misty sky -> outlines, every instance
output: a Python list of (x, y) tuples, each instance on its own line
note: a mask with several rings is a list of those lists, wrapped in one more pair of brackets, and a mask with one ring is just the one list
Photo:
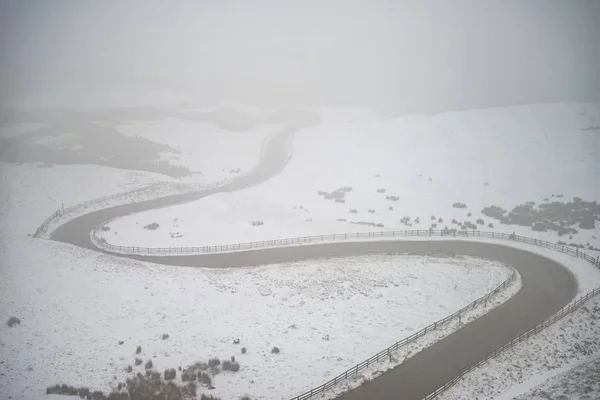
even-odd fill
[(519, 1), (199, 1), (128, 1), (0, 0), (0, 89), (5, 97), (28, 92), (58, 90), (68, 87), (100, 87), (123, 86), (167, 88), (194, 93), (205, 99), (233, 98), (248, 102), (318, 103), (336, 105), (370, 105), (388, 102), (429, 106), (443, 104), (445, 108), (488, 106), (527, 102), (573, 100), (597, 100), (600, 95), (600, 1), (553, 0)]

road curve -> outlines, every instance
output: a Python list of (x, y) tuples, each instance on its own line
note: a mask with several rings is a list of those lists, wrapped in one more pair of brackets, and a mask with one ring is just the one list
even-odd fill
[[(457, 375), (464, 368), (483, 358), (487, 353), (555, 313), (570, 302), (576, 294), (577, 284), (573, 275), (559, 263), (539, 255), (500, 244), (452, 240), (392, 241), (386, 240), (352, 243), (333, 243), (264, 249), (222, 254), (213, 254), (186, 256), (116, 256), (175, 266), (240, 267), (326, 257), (344, 257), (377, 253), (430, 253), (449, 252), (496, 260), (514, 266), (522, 276), (522, 289), (505, 303), (416, 355), (397, 367), (366, 384), (341, 396), (345, 400), (369, 399), (410, 400), (420, 400)], [(129, 214), (196, 200), (218, 192), (233, 191), (252, 186), (264, 181), (283, 170), (288, 160), (288, 144), (296, 130), (291, 126), (283, 130), (268, 143), (263, 160), (252, 172), (223, 187), (199, 193), (183, 194), (95, 211), (72, 220), (61, 226), (51, 235), (50, 239), (101, 252), (90, 240), (89, 234), (92, 229), (109, 219)], [(391, 343), (382, 343), (382, 349)], [(336, 374), (342, 371), (331, 371)]]

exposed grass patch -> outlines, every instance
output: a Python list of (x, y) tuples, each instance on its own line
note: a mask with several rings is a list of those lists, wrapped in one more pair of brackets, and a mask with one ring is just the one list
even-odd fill
[(177, 374), (176, 370), (173, 368), (172, 368), (164, 371), (164, 379), (167, 380), (172, 380), (176, 378), (176, 374)]
[(155, 222), (152, 223), (144, 226), (144, 229), (149, 230), (157, 230), (159, 228), (159, 224)]
[(11, 316), (8, 320), (6, 324), (7, 326), (11, 328), (17, 325), (20, 325), (21, 322), (20, 319), (14, 316)]
[(219, 366), (221, 363), (220, 359), (218, 358), (213, 358), (208, 361), (208, 366), (211, 367)]
[(280, 349), (279, 348), (275, 346), (275, 348), (274, 346), (271, 350), (271, 353), (276, 354), (280, 353)]

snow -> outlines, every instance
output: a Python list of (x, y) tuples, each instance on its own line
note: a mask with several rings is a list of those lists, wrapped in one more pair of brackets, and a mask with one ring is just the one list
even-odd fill
[(333, 399), (350, 390), (354, 389), (375, 378), (405, 361), (422, 350), (462, 328), (466, 324), (471, 322), (508, 300), (520, 290), (522, 285), (519, 275), (515, 270), (516, 280), (510, 282), (508, 287), (490, 298), (485, 304), (480, 304), (471, 309), (460, 314), (460, 318), (456, 318), (434, 330), (428, 332), (414, 341), (392, 352), (390, 359), (385, 359), (377, 363), (372, 364), (357, 375), (342, 381), (331, 388), (315, 397), (316, 399), (325, 400)]
[[(596, 296), (583, 306), (567, 317), (525, 341), (506, 351), (482, 366), (468, 374), (452, 388), (437, 397), (441, 400), (455, 400), (469, 398), (505, 400), (516, 398), (520, 400), (543, 398), (560, 399), (559, 395), (566, 395), (565, 399), (597, 398), (598, 390), (597, 378), (591, 381), (581, 375), (597, 376), (598, 372), (593, 366), (598, 364), (600, 353), (600, 338), (598, 325), (600, 318), (600, 297)], [(578, 397), (588, 385), (594, 391), (587, 397)], [(542, 397), (540, 390), (548, 391), (550, 396)]]
[[(223, 194), (191, 203), (124, 217), (111, 223), (111, 230), (119, 232), (118, 237), (111, 237), (109, 243), (117, 245), (156, 246), (195, 246), (274, 239), (287, 237), (372, 230), (407, 229), (400, 221), (405, 215), (411, 217), (413, 229), (428, 229), (434, 221), (439, 228), (452, 227), (451, 219), (475, 221), (481, 217), (485, 224), (482, 229), (499, 232), (511, 232), (555, 242), (561, 239), (554, 232), (532, 232), (529, 227), (503, 225), (481, 214), (482, 207), (496, 205), (508, 209), (528, 201), (539, 203), (555, 194), (568, 199), (578, 196), (591, 201), (599, 199), (600, 171), (597, 152), (599, 140), (597, 131), (582, 130), (587, 127), (600, 124), (600, 106), (593, 104), (545, 104), (450, 113), (428, 116), (411, 116), (381, 121), (363, 118), (354, 123), (325, 123), (313, 128), (303, 129), (295, 135), (293, 157), (284, 171), (263, 184), (235, 193)], [(567, 241), (600, 247), (600, 228), (581, 230)], [(343, 205), (317, 195), (317, 191), (331, 191), (346, 186), (354, 187)], [(163, 221), (164, 229), (147, 233), (138, 227), (156, 221)], [(349, 223), (361, 221), (384, 224), (384, 228), (365, 227)], [(452, 208), (455, 202), (467, 203), (468, 209)], [(264, 226), (252, 227), (251, 221), (264, 220)], [(386, 195), (400, 196), (398, 201), (385, 200)], [(377, 193), (378, 188), (386, 188), (386, 194)], [(357, 214), (350, 214), (349, 209), (357, 209)], [(488, 228), (488, 222), (493, 222), (495, 228)], [(420, 224), (413, 223), (418, 215)]]
[[(161, 266), (117, 258), (57, 243), (13, 235), (2, 235), (0, 276), (4, 321), (13, 314), (22, 320), (15, 328), (1, 327), (0, 359), (10, 361), (0, 365), (4, 375), (0, 385), (0, 395), (28, 399), (53, 384), (61, 382), (105, 390), (126, 378), (125, 367), (133, 362), (135, 345), (142, 345), (142, 360), (152, 359), (157, 370), (186, 365), (216, 356), (221, 358), (235, 355), (242, 367), (238, 374), (222, 373), (214, 377), (215, 393), (224, 398), (237, 398), (246, 393), (256, 399), (281, 399), (316, 385), (429, 324), (446, 316), (488, 292), (508, 277), (510, 271), (498, 262), (463, 257), (443, 259), (417, 256), (380, 256), (322, 260), (249, 268), (220, 270)], [(249, 352), (243, 356), (232, 341), (238, 337)], [(279, 355), (269, 353), (273, 345), (281, 348)], [(164, 332), (171, 336), (166, 341), (159, 338)]]
[(182, 152), (180, 153), (168, 153), (162, 155), (170, 164), (187, 167), (193, 171), (200, 171), (201, 175), (194, 175), (193, 181), (210, 182), (235, 176), (232, 170), (248, 171), (257, 165), (262, 144), (265, 139), (282, 128), (283, 124), (273, 125), (261, 125), (246, 132), (234, 132), (222, 129), (211, 123), (184, 120), (175, 118), (164, 119), (165, 120), (130, 122), (114, 126), (117, 130), (127, 136), (136, 136), (145, 138), (155, 142), (165, 144)]
[(581, 400), (600, 397), (600, 353), (583, 362), (577, 363), (570, 369), (548, 379), (543, 383), (532, 390), (528, 393), (518, 396), (515, 400), (538, 399), (545, 399), (550, 397), (558, 400), (563, 399)]
[[(143, 359), (152, 358), (158, 370), (185, 365), (214, 356), (223, 358), (234, 354), (243, 367), (237, 375), (221, 374), (215, 378), (217, 394), (225, 398), (248, 394), (253, 398), (278, 398), (291, 396), (321, 383), (435, 320), (439, 320), (488, 291), (507, 277), (508, 270), (496, 263), (472, 258), (439, 259), (411, 256), (384, 256), (326, 260), (231, 270), (186, 269), (147, 264), (26, 237), (64, 201), (65, 206), (169, 179), (159, 175), (88, 166), (41, 168), (32, 165), (16, 166), (2, 163), (0, 169), (2, 193), (0, 232), (0, 292), (4, 321), (13, 314), (23, 321), (17, 328), (0, 327), (0, 360), (12, 360), (1, 364), (0, 396), (33, 399), (47, 386), (61, 381), (106, 390), (126, 377), (123, 368), (132, 362), (136, 344), (144, 346)], [(215, 195), (193, 203), (116, 219), (108, 225), (120, 235), (106, 236), (110, 243), (160, 247), (230, 243), (318, 234), (397, 229), (408, 229), (399, 220), (406, 215), (422, 219), (411, 228), (429, 229), (432, 215), (445, 220), (437, 227), (450, 226), (451, 218), (476, 220), (482, 207), (494, 204), (507, 208), (531, 200), (538, 202), (554, 193), (598, 201), (600, 167), (597, 161), (598, 132), (581, 130), (600, 123), (599, 105), (581, 104), (547, 104), (382, 120), (366, 111), (325, 110), (322, 125), (296, 133), (292, 160), (283, 173), (261, 185), (240, 192)], [(591, 317), (575, 319), (583, 309), (572, 315), (572, 325), (559, 332), (541, 333), (534, 349), (524, 347), (503, 362), (516, 361), (527, 377), (534, 377), (550, 365), (572, 366), (563, 360), (585, 360), (575, 342), (587, 339), (593, 352), (597, 352), (597, 333)], [(131, 134), (148, 135), (210, 158), (234, 163), (234, 156), (216, 156), (196, 147), (193, 132), (202, 125), (175, 120), (136, 122), (118, 127)], [(579, 281), (579, 294), (600, 285), (600, 273), (583, 260), (534, 246), (510, 242), (505, 244), (548, 255), (570, 268)], [(335, 389), (335, 394), (368, 380), (459, 327), (457, 321), (400, 350), (393, 361), (387, 361)], [(491, 372), (482, 372), (495, 379), (469, 378), (463, 386), (497, 385), (488, 392), (500, 393), (518, 381), (515, 366), (500, 364)], [(495, 229), (556, 242), (556, 235), (495, 223)], [(211, 145), (234, 154), (240, 149), (228, 145), (239, 137), (212, 130)], [(317, 196), (317, 190), (329, 191), (344, 186), (353, 186), (343, 205)], [(464, 319), (475, 318), (508, 298), (521, 287), (518, 281), (486, 308), (476, 309)], [(572, 240), (600, 247), (598, 229), (581, 232)], [(240, 165), (258, 157), (256, 138), (249, 138)], [(383, 229), (340, 222), (339, 218), (385, 224)], [(139, 225), (161, 221), (159, 231), (144, 231)], [(243, 356), (231, 341), (239, 337), (249, 353)], [(540, 367), (525, 368), (525, 358), (539, 360)], [(466, 210), (451, 208), (457, 200), (469, 204)], [(385, 201), (385, 195), (400, 195), (398, 202)], [(269, 353), (272, 345), (283, 349), (278, 356)], [(252, 227), (253, 220), (264, 220), (264, 226)], [(194, 160), (194, 153), (181, 163), (204, 162)], [(471, 391), (456, 398), (474, 398)], [(161, 333), (169, 333), (169, 340), (160, 340)], [(388, 189), (384, 195), (375, 192), (381, 187)]]
[(0, 199), (0, 224), (2, 231), (21, 235), (32, 234), (45, 219), (61, 207), (63, 203), (67, 207), (96, 198), (141, 188), (146, 185), (164, 181), (174, 181), (173, 179), (162, 175), (138, 171), (129, 171), (106, 167), (90, 165), (54, 166), (50, 168), (39, 166), (34, 164), (18, 165), (0, 162), (0, 191), (4, 194)]

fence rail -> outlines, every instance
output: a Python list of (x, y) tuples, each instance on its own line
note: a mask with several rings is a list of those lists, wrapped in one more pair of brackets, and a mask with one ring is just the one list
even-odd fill
[(505, 289), (517, 278), (518, 274), (514, 268), (511, 268), (511, 275), (503, 282), (490, 292), (450, 315), (429, 325), (417, 332), (395, 343), (391, 346), (366, 360), (349, 369), (322, 385), (295, 397), (291, 400), (305, 400), (322, 393), (338, 383), (358, 374), (359, 372), (380, 361), (391, 358), (392, 352), (397, 350), (401, 347), (413, 342), (427, 333), (433, 331), (455, 319), (456, 319), (464, 313), (476, 307), (481, 304), (485, 304), (492, 297)]
[[(591, 256), (579, 248), (518, 235), (474, 230), (469, 231), (427, 230), (406, 230), (402, 231), (389, 231), (320, 235), (222, 245), (190, 247), (175, 247), (155, 248), (118, 246), (110, 244), (97, 237), (95, 230), (90, 235), (93, 243), (100, 248), (110, 251), (123, 254), (150, 255), (192, 255), (220, 253), (294, 245), (328, 243), (332, 242), (369, 240), (385, 238), (427, 237), (473, 237), (501, 239), (529, 244), (558, 251), (585, 260), (600, 269), (600, 257)], [(331, 380), (321, 385), (293, 398), (292, 400), (306, 400), (325, 391), (340, 382), (350, 377), (355, 376), (361, 371), (373, 364), (390, 357), (392, 352), (447, 323), (454, 318), (484, 302), (505, 288), (517, 276), (514, 270), (510, 278), (486, 295), (453, 314), (428, 326), (420, 331), (399, 341), (395, 344), (347, 370)], [(599, 287), (562, 309), (551, 317), (515, 338), (508, 343), (496, 349), (477, 363), (466, 368), (458, 375), (423, 400), (429, 400), (434, 398), (444, 391), (453, 386), (467, 373), (499, 354), (503, 351), (528, 338), (577, 309), (581, 304), (599, 293)]]
[(219, 245), (172, 247), (121, 246), (108, 243), (105, 239), (98, 237), (98, 228), (90, 233), (90, 237), (95, 246), (107, 251), (121, 254), (162, 256), (175, 255), (195, 255), (221, 253), (295, 245), (329, 243), (333, 242), (370, 240), (384, 238), (422, 237), (446, 237), (450, 238), (461, 237), (475, 237), (510, 240), (538, 246), (551, 249), (583, 259), (597, 266), (600, 265), (600, 257), (592, 257), (579, 248), (528, 237), (511, 234), (473, 230), (450, 231), (444, 230), (413, 230), (346, 233), (288, 238)]
[(568, 315), (576, 310), (584, 303), (600, 293), (600, 288), (596, 288), (568, 305), (552, 316), (518, 336), (514, 338), (509, 342), (497, 348), (489, 353), (481, 360), (465, 368), (456, 376), (451, 380), (427, 396), (422, 400), (430, 400), (435, 398), (458, 383), (466, 374), (488, 362), (490, 359), (494, 358), (504, 351), (509, 349), (517, 344), (522, 342)]
[[(183, 184), (163, 182), (148, 184), (136, 189), (127, 192), (123, 192), (94, 199), (65, 208), (60, 208), (46, 219), (36, 230), (32, 237), (39, 237), (43, 234), (46, 234), (52, 222), (63, 216), (88, 207), (92, 205), (101, 204), (105, 202), (121, 198), (125, 198), (138, 193), (150, 192), (161, 187), (176, 186), (188, 187), (190, 190), (178, 192), (178, 194), (195, 192), (212, 189), (231, 183), (231, 179), (226, 178), (209, 184)], [(259, 162), (261, 162), (266, 158), (268, 149), (270, 142), (278, 135), (270, 135), (262, 141), (259, 157)], [(291, 155), (291, 149), (293, 142), (289, 139), (286, 145), (291, 148), (288, 151), (288, 160)]]
[[(98, 205), (118, 199), (128, 199), (135, 203), (135, 200), (130, 197), (135, 195), (151, 193), (154, 191), (165, 190), (174, 190), (173, 194), (179, 194), (188, 193), (212, 189), (229, 183), (229, 180), (223, 178), (223, 180), (208, 184), (187, 184), (164, 182), (155, 183), (144, 185), (136, 189), (130, 191), (118, 193), (94, 199), (65, 208), (60, 208), (45, 220), (36, 230), (32, 237), (39, 237), (43, 234), (46, 234), (52, 222), (63, 216), (82, 210), (86, 209), (91, 206)], [(187, 188), (190, 190), (176, 191), (178, 187)]]

